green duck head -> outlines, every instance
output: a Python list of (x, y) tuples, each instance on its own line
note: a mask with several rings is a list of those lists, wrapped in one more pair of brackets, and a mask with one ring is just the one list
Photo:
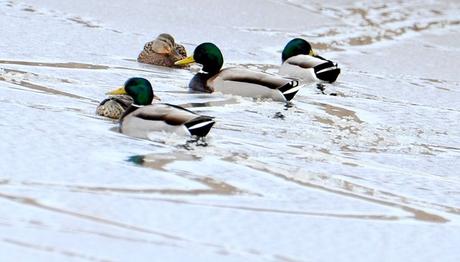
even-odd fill
[(151, 104), (154, 97), (154, 93), (151, 84), (147, 79), (138, 77), (134, 77), (129, 79), (125, 82), (124, 86), (117, 89), (106, 94), (109, 95), (128, 95), (132, 97), (135, 105), (139, 105), (142, 106)]
[(299, 38), (295, 38), (288, 42), (284, 49), (283, 48), (282, 57), (282, 62), (286, 61), (289, 58), (298, 55), (316, 55), (311, 46), (306, 40)]
[(177, 65), (187, 65), (193, 63), (198, 63), (204, 66), (202, 70), (212, 75), (217, 74), (223, 66), (224, 61), (223, 56), (219, 48), (215, 44), (211, 43), (202, 43), (195, 48), (193, 55), (181, 60), (174, 63)]

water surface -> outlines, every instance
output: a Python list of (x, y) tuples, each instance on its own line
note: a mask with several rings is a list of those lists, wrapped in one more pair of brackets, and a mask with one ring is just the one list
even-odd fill
[[(417, 261), (458, 261), (460, 201), (460, 127), (459, 76), (460, 4), (450, 1), (378, 2), (371, 4), (348, 1), (201, 1), (96, 1), (82, 0), (77, 3), (51, 0), (29, 1), (1, 1), (0, 10), (1, 35), (0, 42), (0, 147), (0, 261)], [(145, 42), (162, 32), (170, 32), (191, 51), (199, 42), (212, 41), (221, 47), (227, 63), (276, 73), (282, 48), (289, 39), (300, 36), (310, 40), (319, 53), (338, 62), (343, 71), (336, 84), (325, 87), (338, 96), (323, 95), (314, 85), (305, 87), (291, 104), (216, 94), (189, 94), (186, 88), (192, 72), (140, 64), (134, 60)], [(135, 139), (118, 133), (116, 122), (95, 116), (95, 108), (106, 92), (118, 86), (133, 75), (150, 79), (162, 101), (181, 105), (201, 113), (215, 116), (217, 123), (205, 141), (191, 141), (187, 138), (159, 133), (150, 140)]]

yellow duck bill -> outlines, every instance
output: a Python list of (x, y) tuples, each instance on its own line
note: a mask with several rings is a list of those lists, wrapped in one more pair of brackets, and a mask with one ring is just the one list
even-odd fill
[(174, 63), (176, 65), (186, 65), (190, 64), (195, 63), (195, 61), (193, 57), (194, 56), (191, 56), (187, 57), (183, 59), (179, 60)]
[(121, 87), (117, 88), (117, 89), (106, 93), (106, 95), (126, 95), (127, 93), (124, 87)]

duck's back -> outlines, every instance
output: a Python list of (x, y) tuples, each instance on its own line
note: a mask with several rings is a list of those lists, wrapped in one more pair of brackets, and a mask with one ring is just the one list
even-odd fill
[(301, 79), (308, 82), (316, 81), (318, 80), (314, 72), (314, 67), (321, 64), (325, 62), (325, 61), (315, 57), (308, 55), (298, 55), (289, 58), (282, 64), (278, 72), (282, 75), (296, 78)]
[(283, 75), (300, 79), (306, 82), (323, 81), (331, 82), (331, 83), (335, 81), (340, 73), (340, 68), (338, 68), (336, 64), (328, 60), (308, 55), (298, 55), (288, 58), (281, 66), (279, 72), (282, 76)]
[(138, 108), (125, 116), (122, 120), (121, 125), (121, 132), (128, 135), (141, 138), (149, 138), (149, 133), (154, 132), (163, 131), (169, 133), (175, 133), (181, 135), (196, 135), (203, 136), (207, 134), (214, 123), (211, 117), (202, 116), (181, 107), (169, 104), (156, 103), (151, 105)]
[(282, 101), (290, 100), (298, 90), (298, 82), (294, 80), (261, 72), (254, 71), (248, 69), (232, 67), (221, 70), (219, 74), (207, 81), (212, 90), (223, 93), (244, 96), (258, 98), (271, 98), (275, 100)]

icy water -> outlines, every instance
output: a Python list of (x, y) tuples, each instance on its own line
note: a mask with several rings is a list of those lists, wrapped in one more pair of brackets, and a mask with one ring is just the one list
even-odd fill
[[(66, 1), (48, 0), (0, 1), (0, 199), (0, 261), (460, 261), (460, 98), (460, 1), (381, 1), (370, 4), (350, 1), (162, 1)], [(215, 94), (188, 94), (186, 87), (193, 72), (138, 64), (135, 59), (145, 43), (161, 32), (169, 32), (190, 51), (200, 42), (211, 41), (221, 47), (228, 65), (238, 65), (276, 73), (282, 47), (293, 37), (306, 37), (321, 54), (338, 62), (343, 70), (338, 82), (325, 88), (335, 91), (338, 96), (322, 95), (313, 85), (303, 88), (292, 104)], [(163, 101), (185, 106), (201, 113), (215, 116), (217, 123), (206, 140), (196, 143), (185, 138), (160, 133), (150, 141), (131, 138), (117, 132), (117, 123), (94, 115), (96, 106), (106, 93), (133, 76), (147, 77)]]

